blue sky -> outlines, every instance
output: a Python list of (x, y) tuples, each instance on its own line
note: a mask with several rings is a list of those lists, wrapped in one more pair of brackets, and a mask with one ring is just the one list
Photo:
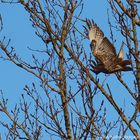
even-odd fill
[[(10, 39), (11, 39), (10, 46), (13, 46), (16, 50), (16, 51), (23, 59), (27, 60), (31, 58), (30, 54), (32, 54), (28, 51), (27, 47), (31, 47), (36, 48), (41, 45), (42, 45), (42, 43), (38, 37), (36, 36), (29, 20), (29, 15), (25, 12), (24, 8), (17, 4), (10, 4), (12, 5), (6, 4), (0, 4), (0, 12), (3, 18), (3, 21), (4, 25), (3, 30), (0, 34), (0, 38), (6, 37), (6, 42)], [(8, 95), (13, 93), (17, 97), (22, 90), (25, 84), (30, 83), (32, 76), (23, 70), (17, 67), (13, 64), (9, 62), (5, 62), (0, 60), (0, 68), (1, 66), (0, 72), (1, 70), (0, 75), (1, 79), (0, 82), (0, 89), (4, 89), (3, 90), (5, 94), (9, 98), (13, 97)], [(82, 18), (88, 18), (93, 19), (99, 24), (102, 29), (104, 29), (104, 33), (105, 32), (110, 28), (106, 28), (107, 20), (106, 11), (107, 13), (107, 2), (100, 0), (93, 2), (92, 0), (89, 0), (85, 1), (85, 6)], [(104, 20), (104, 22), (101, 21)]]
[[(23, 58), (28, 61), (31, 57), (30, 52), (29, 53), (27, 47), (37, 48), (38, 46), (43, 45), (39, 38), (36, 36), (29, 20), (29, 16), (21, 6), (17, 4), (15, 5), (1, 4), (0, 2), (0, 14), (2, 15), (3, 19), (4, 26), (3, 30), (0, 34), (0, 38), (3, 38), (3, 36), (6, 36), (6, 40), (11, 39), (10, 45), (16, 48), (16, 52)], [(19, 99), (20, 95), (24, 93), (23, 89), (26, 84), (27, 84), (31, 85), (32, 81), (36, 81), (36, 78), (25, 71), (17, 67), (13, 64), (9, 62), (1, 61), (0, 59), (0, 89), (2, 89), (4, 93), (5, 97), (9, 98), (9, 108), (12, 108)], [(82, 18), (87, 18), (94, 19), (94, 20), (104, 32), (106, 36), (110, 37), (110, 33), (108, 25), (107, 16), (107, 11), (108, 5), (107, 0), (95, 0), (97, 1), (91, 0), (85, 0), (84, 10), (82, 16)], [(114, 97), (118, 98), (118, 103), (123, 104), (126, 96), (123, 89), (119, 86), (118, 86), (114, 76), (110, 76), (106, 79), (108, 83), (111, 83), (112, 87), (111, 86), (112, 90), (115, 90), (115, 93), (120, 93), (120, 91), (123, 95), (121, 96), (117, 94), (114, 94)], [(120, 36), (116, 34), (116, 38), (120, 41), (115, 43), (119, 45), (117, 49), (118, 50), (120, 46), (122, 41), (122, 39), (118, 37)], [(127, 74), (126, 75), (126, 79), (130, 81), (129, 82), (127, 82), (131, 84), (132, 80), (127, 76), (131, 73)], [(104, 77), (102, 73), (99, 77)], [(127, 98), (128, 102), (130, 98)], [(107, 116), (110, 117), (111, 119), (111, 116)], [(113, 109), (112, 112), (114, 112)], [(129, 113), (129, 111), (126, 112)], [(1, 118), (1, 113), (0, 116)]]

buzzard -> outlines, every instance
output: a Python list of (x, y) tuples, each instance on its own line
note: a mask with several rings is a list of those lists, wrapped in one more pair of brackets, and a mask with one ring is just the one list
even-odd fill
[(95, 57), (96, 62), (94, 61), (92, 61), (93, 64), (91, 65), (92, 69), (91, 70), (97, 74), (101, 72), (108, 74), (111, 73), (122, 71), (130, 71), (133, 69), (127, 65), (131, 65), (131, 61), (129, 60), (123, 60), (124, 53), (123, 52), (124, 43), (122, 43), (122, 45), (118, 54), (117, 55), (116, 50), (113, 44), (109, 41), (107, 37), (104, 36), (104, 34), (99, 27), (95, 24), (93, 20), (92, 21), (88, 20), (86, 20), (87, 27), (84, 26), (86, 35), (90, 41), (91, 42), (90, 44), (91, 50), (93, 54)]

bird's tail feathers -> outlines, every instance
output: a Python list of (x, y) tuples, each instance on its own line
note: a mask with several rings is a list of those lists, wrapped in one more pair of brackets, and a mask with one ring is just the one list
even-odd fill
[(129, 60), (123, 60), (120, 65), (123, 67), (127, 65), (131, 65), (133, 63)]

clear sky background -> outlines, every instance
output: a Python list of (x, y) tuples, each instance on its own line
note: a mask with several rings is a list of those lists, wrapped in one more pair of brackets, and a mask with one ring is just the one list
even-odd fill
[[(0, 35), (1, 38), (6, 37), (6, 42), (10, 39), (11, 39), (10, 46), (13, 46), (16, 50), (16, 51), (23, 59), (27, 60), (31, 58), (30, 54), (31, 54), (27, 48), (27, 47), (31, 47), (36, 48), (42, 44), (41, 40), (36, 36), (34, 32), (35, 30), (32, 28), (31, 23), (29, 20), (29, 16), (27, 12), (25, 12), (24, 8), (21, 6), (17, 4), (10, 4), (12, 5), (6, 4), (1, 4), (0, 2), (0, 12), (3, 18), (4, 27)], [(13, 98), (14, 94), (17, 97), (21, 93), (24, 86), (26, 84), (30, 83), (31, 81), (32, 76), (23, 70), (19, 68), (10, 62), (2, 61), (0, 59), (0, 76), (1, 78), (0, 83), (0, 87), (8, 98)], [(83, 18), (87, 18), (94, 19), (100, 26), (106, 34), (109, 34), (109, 28), (107, 25), (107, 6), (108, 6), (106, 1), (98, 0), (94, 2), (92, 1), (94, 0), (86, 0), (85, 2), (84, 11), (82, 15)]]
[[(6, 42), (10, 39), (11, 39), (10, 46), (13, 46), (16, 50), (17, 53), (24, 59), (28, 61), (31, 57), (31, 52), (28, 51), (27, 47), (36, 48), (41, 45), (43, 45), (40, 39), (36, 36), (29, 20), (29, 16), (22, 6), (15, 4), (10, 5), (8, 4), (4, 4), (0, 3), (0, 14), (2, 15), (4, 26), (3, 30), (0, 34), (0, 39), (2, 39), (5, 35), (6, 39), (5, 43)], [(36, 78), (30, 74), (16, 66), (10, 62), (8, 62), (0, 60), (0, 90), (4, 91), (4, 96), (8, 98), (9, 100), (9, 108), (13, 108), (14, 106), (19, 100), (21, 94), (24, 93), (23, 89), (26, 84), (27, 84), (31, 85), (32, 81), (36, 81)], [(107, 11), (108, 5), (107, 0), (85, 0), (84, 10), (82, 16), (82, 18), (87, 18), (94, 19), (94, 20), (104, 32), (106, 36), (110, 37), (110, 33), (108, 23), (107, 15)], [(118, 102), (123, 104), (126, 99), (128, 100), (125, 102), (128, 102), (130, 98), (128, 98), (126, 94), (125, 96), (124, 90), (115, 83), (115, 78), (114, 76), (110, 76), (107, 78), (107, 82), (112, 84), (112, 90), (114, 90), (114, 96), (118, 98)], [(121, 44), (122, 40), (119, 36), (119, 32), (117, 35), (117, 32), (115, 38), (119, 40), (115, 43), (118, 45), (117, 50), (119, 49)], [(130, 73), (126, 74), (127, 83), (132, 84), (133, 80), (129, 77), (127, 77), (131, 74)], [(128, 114), (130, 110), (129, 109), (130, 107), (128, 105), (128, 111), (126, 111)], [(101, 73), (100, 78), (105, 77)], [(0, 125), (0, 132), (3, 131)], [(113, 118), (111, 117), (113, 116), (109, 114), (109, 118)], [(114, 111), (112, 109), (112, 114), (113, 114)], [(121, 97), (120, 94), (124, 94)], [(0, 117), (2, 117), (1, 114), (0, 112)]]

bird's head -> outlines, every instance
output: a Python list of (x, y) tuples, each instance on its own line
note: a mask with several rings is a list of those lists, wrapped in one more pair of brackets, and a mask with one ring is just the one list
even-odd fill
[(91, 50), (93, 50), (93, 49), (96, 45), (96, 41), (94, 40), (92, 40), (90, 44)]

